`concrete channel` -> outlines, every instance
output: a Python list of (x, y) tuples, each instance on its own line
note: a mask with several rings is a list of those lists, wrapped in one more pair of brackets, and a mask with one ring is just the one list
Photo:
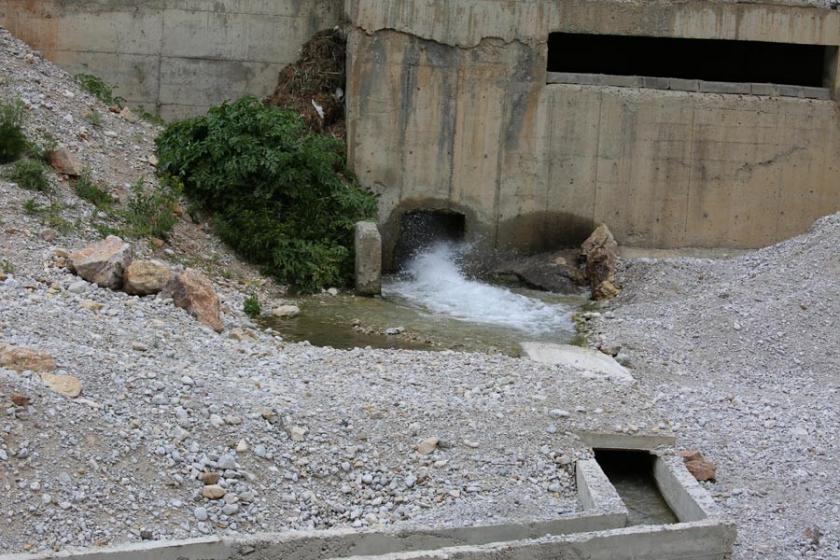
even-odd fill
[(652, 473), (662, 495), (676, 515), (678, 522), (666, 525), (648, 525), (628, 527), (628, 510), (595, 458), (576, 463), (576, 479), (582, 511), (545, 522), (431, 529), (380, 531), (335, 530), (260, 534), (241, 537), (212, 537), (180, 541), (144, 543), (97, 549), (69, 550), (56, 553), (0, 555), (0, 560), (45, 560), (49, 559), (100, 560), (312, 560), (320, 559), (387, 560), (514, 560), (537, 559), (642, 560), (721, 560), (729, 558), (736, 533), (734, 525), (723, 520), (711, 497), (693, 478), (677, 457), (655, 456)]

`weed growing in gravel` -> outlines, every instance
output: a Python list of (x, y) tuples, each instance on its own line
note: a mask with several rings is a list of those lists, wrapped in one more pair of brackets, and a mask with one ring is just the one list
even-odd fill
[(267, 273), (306, 292), (316, 291), (323, 287), (346, 285), (353, 275), (352, 232), (355, 222), (375, 216), (377, 199), (361, 187), (348, 169), (340, 142), (331, 136), (311, 132), (298, 114), (291, 110), (265, 106), (253, 97), (211, 108), (206, 116), (170, 124), (157, 141), (160, 172), (165, 176), (173, 176), (183, 181), (185, 194), (203, 210), (212, 214), (219, 235), (243, 257), (262, 266)]
[[(24, 212), (28, 215), (36, 217), (45, 225), (54, 229), (64, 234), (68, 234), (74, 230), (74, 224), (63, 218), (61, 214), (63, 207), (61, 204), (55, 201), (51, 201), (49, 205), (43, 205), (34, 199), (30, 198), (23, 205)], [(80, 227), (80, 224), (75, 225)]]
[(107, 191), (95, 182), (93, 180), (89, 172), (84, 172), (75, 183), (74, 188), (77, 195), (84, 200), (89, 202), (101, 210), (110, 210), (115, 200)]
[(50, 186), (47, 176), (48, 167), (40, 161), (29, 159), (23, 159), (15, 162), (5, 175), (7, 179), (15, 183), (22, 188), (32, 190), (43, 192), (49, 192)]
[(167, 239), (172, 229), (177, 222), (177, 217), (173, 210), (176, 200), (174, 195), (163, 188), (158, 188), (148, 191), (144, 187), (144, 182), (141, 177), (132, 187), (132, 196), (128, 201), (122, 215), (126, 223), (125, 233), (132, 237), (156, 237), (162, 239)]
[(6, 259), (0, 259), (0, 272), (7, 274), (13, 274), (15, 271), (15, 267), (11, 262)]
[(50, 152), (56, 149), (58, 145), (57, 140), (48, 132), (43, 132), (41, 141), (28, 140), (27, 143), (26, 154), (29, 158), (49, 163), (49, 156)]
[(259, 301), (256, 295), (252, 295), (244, 300), (243, 310), (247, 316), (253, 319), (261, 315), (261, 306)]
[(31, 216), (37, 215), (39, 208), (40, 210), (40, 204), (33, 198), (29, 198), (31, 199), (26, 200), (23, 206), (24, 213)]
[(152, 124), (160, 126), (166, 126), (166, 121), (161, 117), (158, 114), (147, 111), (143, 106), (139, 106), (138, 111), (140, 118)]
[(24, 117), (24, 106), (19, 100), (11, 103), (0, 102), (0, 164), (10, 163), (20, 158), (25, 152), (28, 146), (27, 140), (22, 128)]
[(113, 87), (97, 76), (90, 74), (81, 73), (74, 76), (75, 81), (87, 92), (96, 97), (108, 105), (111, 106), (115, 105), (121, 107), (125, 105), (125, 98), (113, 95)]
[(88, 123), (97, 128), (102, 127), (103, 123), (103, 119), (101, 114), (95, 110), (91, 111), (84, 116)]

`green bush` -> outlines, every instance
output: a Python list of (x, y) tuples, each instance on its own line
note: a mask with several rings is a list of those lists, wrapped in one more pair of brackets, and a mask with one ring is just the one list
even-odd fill
[(206, 116), (170, 124), (157, 140), (160, 173), (181, 179), (185, 193), (195, 205), (212, 215), (219, 235), (243, 257), (262, 266), (267, 273), (304, 291), (313, 291), (326, 286), (344, 285), (352, 276), (352, 231), (354, 222), (374, 216), (376, 208), (375, 197), (362, 189), (348, 171), (341, 144), (333, 137), (310, 132), (300, 117), (291, 110), (265, 106), (252, 97), (210, 109)]
[(108, 105), (116, 105), (122, 107), (125, 103), (125, 98), (113, 95), (113, 87), (97, 76), (90, 74), (81, 73), (74, 76), (75, 81), (81, 86), (83, 90), (96, 97)]
[(48, 167), (39, 161), (30, 159), (24, 159), (15, 162), (9, 171), (5, 174), (6, 178), (13, 182), (17, 183), (20, 187), (30, 190), (45, 192), (50, 191), (50, 185), (47, 176)]
[(0, 102), (0, 164), (4, 164), (17, 160), (22, 156), (29, 146), (25, 135), (22, 128), (24, 117), (24, 109), (23, 104), (19, 101), (11, 103), (6, 103)]
[(104, 210), (109, 210), (116, 200), (103, 188), (93, 181), (89, 173), (85, 171), (78, 179), (75, 183), (74, 188), (77, 195), (84, 200), (88, 201), (99, 209)]
[(256, 295), (252, 295), (244, 300), (243, 310), (248, 317), (253, 318), (260, 316), (262, 310), (261, 305)]

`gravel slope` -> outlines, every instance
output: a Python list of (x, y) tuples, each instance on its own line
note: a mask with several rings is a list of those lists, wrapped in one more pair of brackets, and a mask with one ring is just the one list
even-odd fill
[(798, 558), (840, 559), (840, 319), (840, 213), (820, 220), (807, 234), (744, 256), (723, 260), (683, 259), (628, 261), (622, 274), (624, 292), (598, 326), (604, 340), (620, 344), (635, 366), (634, 375), (672, 421), (683, 446), (699, 448), (718, 465), (719, 482), (707, 486), (739, 527), (740, 537), (735, 559)]

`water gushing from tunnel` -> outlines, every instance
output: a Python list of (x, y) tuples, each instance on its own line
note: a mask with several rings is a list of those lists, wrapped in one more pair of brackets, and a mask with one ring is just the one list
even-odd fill
[(468, 243), (438, 242), (418, 251), (404, 263), (400, 273), (383, 286), (383, 295), (423, 309), (431, 313), (440, 314), (463, 321), (506, 327), (527, 334), (536, 334), (571, 328), (571, 312), (568, 305), (548, 303), (513, 291), (505, 287), (493, 285), (468, 277), (463, 268), (463, 259), (471, 247)]

